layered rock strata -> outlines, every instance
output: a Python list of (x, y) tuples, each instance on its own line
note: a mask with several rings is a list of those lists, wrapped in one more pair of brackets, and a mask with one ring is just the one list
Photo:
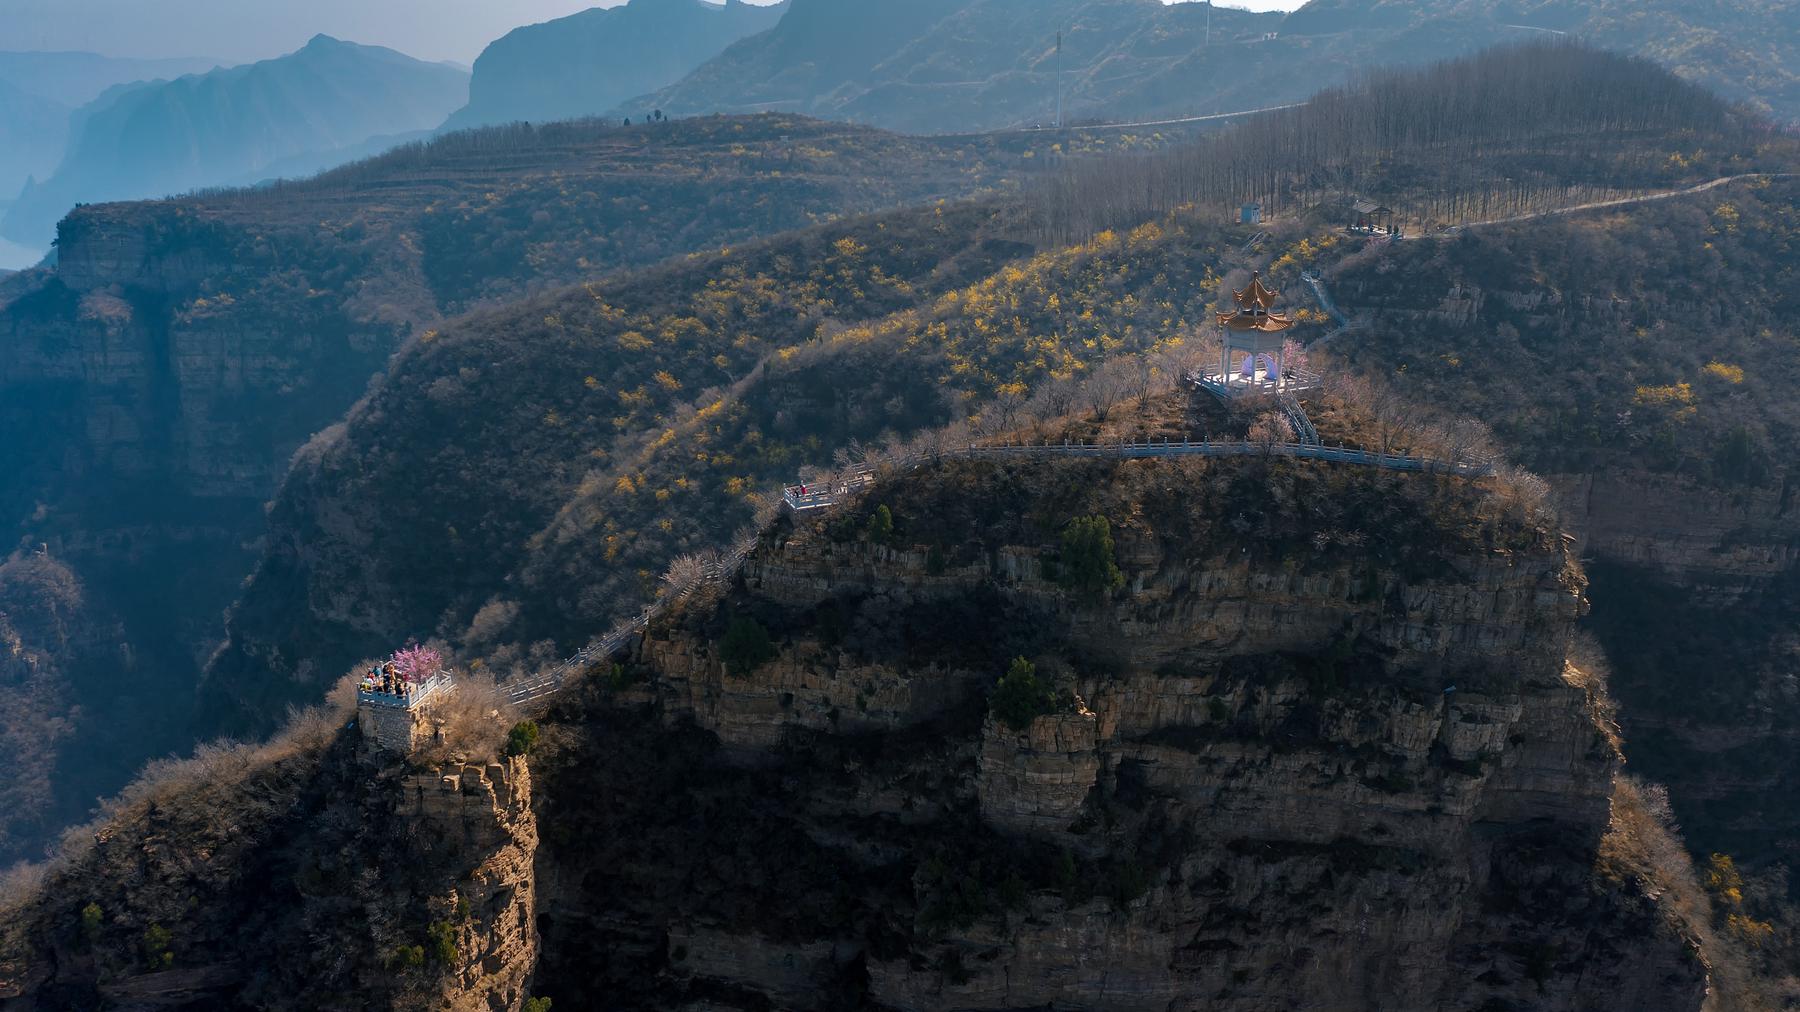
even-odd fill
[[(926, 863), (914, 871), (905, 945), (841, 935), (777, 938), (688, 922), (677, 965), (685, 978), (768, 996), (782, 1007), (809, 1008), (806, 982), (866, 974), (868, 998), (890, 1008), (1229, 1009), (1419, 1007), (1609, 1008), (1626, 992), (1657, 1008), (1699, 1008), (1707, 978), (1689, 943), (1671, 934), (1654, 902), (1592, 870), (1620, 760), (1567, 649), (1584, 594), (1565, 544), (1453, 554), (1429, 577), (1361, 560), (1280, 566), (1234, 551), (1185, 558), (1130, 523), (1118, 530), (1124, 590), (1099, 604), (1082, 603), (1047, 576), (1055, 552), (1032, 544), (989, 544), (960, 563), (930, 545), (882, 547), (832, 533), (856, 527), (799, 521), (754, 555), (736, 592), (711, 615), (691, 615), (650, 635), (641, 653), (664, 721), (715, 733), (729, 763), (787, 771), (823, 737), (869, 741), (801, 816), (819, 841), (875, 866), (901, 859), (877, 826), (926, 825), (957, 834), (952, 813), (966, 803), (1013, 854), (1011, 876)], [(1026, 646), (1078, 701), (1021, 729), (968, 719), (1004, 666), (965, 648), (971, 639)], [(776, 655), (743, 674), (729, 672), (717, 636), (729, 615), (755, 615), (775, 630)], [(1064, 854), (1062, 880), (1030, 873), (1043, 848)], [(937, 771), (956, 782), (951, 798), (915, 790)], [(936, 727), (951, 737), (921, 751), (904, 745)], [(1001, 897), (985, 907), (968, 896), (984, 888)]]

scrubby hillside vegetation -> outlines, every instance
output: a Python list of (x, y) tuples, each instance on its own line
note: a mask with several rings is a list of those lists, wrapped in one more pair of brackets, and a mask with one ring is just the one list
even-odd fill
[(1332, 293), (1369, 325), (1334, 347), (1356, 365), (1401, 375), (1405, 388), (1432, 403), (1459, 405), (1489, 422), (1523, 462), (1545, 474), (1578, 472), (1605, 465), (1633, 466), (1725, 489), (1781, 487), (1800, 415), (1788, 393), (1800, 376), (1800, 256), (1800, 180), (1759, 178), (1685, 198), (1599, 210), (1575, 220), (1534, 220), (1470, 230), (1444, 241), (1407, 243), (1344, 257), (1326, 272)]
[[(763, 235), (842, 215), (1006, 187), (1022, 168), (1020, 154), (987, 140), (933, 141), (790, 116), (768, 115), (621, 126), (594, 120), (490, 127), (414, 143), (310, 179), (255, 188), (209, 192), (179, 200), (85, 208), (70, 216), (58, 230), (64, 258), (78, 272), (84, 265), (82, 239), (145, 232), (161, 241), (150, 251), (195, 259), (207, 266), (194, 294), (238, 297), (282, 280), (269, 259), (270, 242), (314, 241), (328, 248), (300, 274), (310, 290), (332, 291), (350, 279), (377, 284), (366, 307), (421, 324), (444, 312)], [(393, 262), (384, 272), (326, 267), (362, 252)], [(208, 228), (203, 237), (181, 229)]]
[[(252, 716), (287, 694), (274, 680), (244, 674), (278, 667), (298, 673), (303, 682), (336, 675), (342, 653), (369, 649), (404, 629), (455, 615), (456, 636), (504, 585), (522, 550), (593, 468), (662, 437), (659, 423), (708, 389), (725, 387), (758, 370), (761, 359), (828, 329), (879, 317), (992, 274), (1020, 252), (991, 207), (978, 204), (890, 214), (813, 230), (533, 299), (521, 306), (467, 316), (405, 353), (387, 379), (347, 419), (302, 450), (271, 517), (276, 537), (233, 616), (233, 627), (244, 631), (212, 665), (215, 699), (239, 701)], [(320, 609), (293, 609), (291, 595), (318, 578), (336, 583), (333, 601)], [(597, 608), (603, 617), (632, 606), (651, 590), (665, 560), (647, 573), (635, 593)], [(323, 526), (321, 508), (345, 493), (366, 504)], [(802, 460), (785, 455), (751, 473), (760, 489), (776, 466), (798, 467)], [(381, 492), (410, 482), (431, 494), (393, 498)], [(380, 552), (352, 546), (381, 543)]]
[[(1242, 248), (1260, 229), (1212, 224), (1240, 200), (1276, 187), (1280, 153), (1324, 144), (1309, 118), (1282, 116), (1148, 162), (1107, 163), (1126, 192), (1154, 202), (1188, 187), (1193, 197), (1138, 226), (1062, 247), (1045, 239), (1078, 226), (1061, 215), (1070, 186), (1039, 191), (1021, 204), (932, 209), (854, 221), (457, 320), (403, 358), (347, 421), (304, 453), (275, 510), (275, 538), (232, 621), (232, 644), (213, 669), (222, 694), (252, 695), (290, 681), (262, 677), (268, 668), (324, 679), (371, 645), (426, 632), (461, 638), (476, 625), (489, 647), (543, 643), (567, 650), (641, 604), (673, 557), (719, 545), (750, 520), (772, 486), (847, 449), (964, 420), (992, 420), (1119, 355), (1164, 349), (1209, 319), (1228, 272), (1264, 262), (1291, 289), (1301, 269), (1337, 252), (1329, 229), (1289, 217), (1256, 251)], [(1570, 173), (1573, 181), (1606, 186), (1618, 164), (1656, 166), (1641, 182), (1701, 178), (1718, 167), (1778, 157), (1713, 101), (1646, 65), (1567, 46), (1504, 51), (1426, 73), (1384, 77), (1324, 101), (1348, 124), (1371, 122), (1380, 107), (1433, 110), (1421, 127), (1342, 132), (1345, 146), (1293, 171), (1316, 177), (1320, 217), (1339, 212), (1323, 196), (1442, 171), (1479, 148), (1498, 160), (1555, 160), (1577, 135), (1583, 152), (1614, 136), (1618, 153)], [(1665, 133), (1619, 115), (1618, 95), (1668, 93), (1676, 124)], [(1497, 182), (1473, 170), (1444, 181), (1442, 199), (1473, 210)], [(1559, 117), (1530, 117), (1552, 88), (1595, 98)], [(1457, 108), (1484, 95), (1487, 112), (1460, 134), (1447, 126)], [(1698, 143), (1714, 153), (1699, 173), (1672, 157)], [(385, 503), (381, 488), (430, 486), (433, 493)], [(1130, 204), (1105, 209), (1123, 221)]]
[[(413, 755), (416, 766), (385, 761), (361, 748), (347, 694), (297, 715), (266, 745), (203, 744), (191, 758), (154, 761), (90, 823), (68, 832), (53, 862), (15, 870), (0, 886), (0, 995), (15, 1009), (111, 1007), (313, 1009), (357, 1004), (398, 1009), (519, 1009), (535, 945), (530, 850), (537, 845), (529, 773), (517, 757), (502, 754), (503, 728), (485, 716), (489, 705), (472, 693), (438, 715), (449, 725), (443, 749)], [(449, 791), (437, 771), (454, 770)], [(458, 763), (443, 767), (452, 748)]]
[(1335, 340), (1333, 350), (1362, 370), (1386, 376), (1406, 395), (1469, 410), (1488, 421), (1515, 456), (1555, 481), (1592, 563), (1593, 629), (1611, 657), (1629, 756), (1639, 774), (1668, 784), (1671, 806), (1700, 859), (1723, 854), (1744, 880), (1732, 902), (1734, 923), (1757, 941), (1768, 974), (1795, 976), (1794, 819), (1787, 786), (1800, 769), (1793, 719), (1793, 630), (1800, 611), (1793, 564), (1800, 534), (1793, 510), (1795, 412), (1789, 391), (1800, 369), (1794, 346), (1799, 327), (1800, 180), (1765, 178), (1667, 201), (1473, 230), (1443, 242), (1409, 242), (1345, 257), (1325, 272), (1334, 297), (1366, 325)]
[[(1068, 172), (1022, 201), (899, 213), (847, 222), (454, 321), (404, 357), (346, 422), (307, 451), (275, 507), (273, 541), (231, 620), (231, 643), (212, 668), (215, 696), (255, 718), (295, 683), (319, 685), (360, 653), (408, 636), (442, 635), (503, 676), (568, 651), (656, 595), (671, 560), (727, 544), (766, 507), (775, 484), (913, 437), (956, 440), (1054, 414), (1086, 396), (1097, 415), (1126, 392), (1160, 384), (1203, 357), (1201, 327), (1243, 269), (1258, 266), (1299, 310), (1303, 343), (1336, 329), (1305, 294), (1299, 272), (1318, 269), (1359, 323), (1314, 351), (1321, 361), (1423, 402), (1490, 421), (1504, 450), (1590, 498), (1570, 505), (1570, 524), (1614, 559), (1645, 539), (1598, 483), (1621, 466), (1680, 473), (1743, 504), (1769, 540), (1721, 529), (1718, 545), (1752, 560), (1719, 572), (1785, 573), (1784, 408), (1769, 403), (1785, 374), (1778, 341), (1790, 327), (1793, 142), (1644, 63), (1553, 44), (1509, 50), (1423, 72), (1382, 75), (1322, 99), (1319, 112), (1280, 113), (1187, 149)], [(1698, 847), (1748, 855), (1747, 907), (1718, 913), (1718, 928), (1749, 940), (1762, 924), (1785, 924), (1781, 865), (1761, 834), (1773, 793), (1717, 818), (1696, 815), (1713, 795), (1675, 774), (1653, 699), (1728, 698), (1725, 682), (1689, 695), (1661, 688), (1712, 668), (1667, 657), (1618, 676), (1627, 732), (1646, 735), (1645, 761), (1676, 780), (1673, 804)], [(1767, 641), (1756, 748), (1780, 748), (1779, 610), (1756, 613)], [(1389, 202), (1413, 239), (1369, 246), (1342, 233), (1353, 194)], [(1441, 233), (1436, 228), (1530, 215), (1588, 200), (1640, 197), (1743, 173), (1751, 177), (1685, 197)], [(1710, 623), (1669, 620), (1667, 637), (1622, 636), (1602, 599), (1595, 614), (1606, 645), (1624, 656)], [(1758, 941), (1756, 974), (1780, 980), (1788, 951), (1782, 933)], [(1260, 199), (1281, 217), (1260, 227), (1217, 224), (1244, 199)], [(384, 504), (379, 490), (394, 483), (433, 493)], [(1744, 800), (1773, 787), (1765, 780), (1731, 789)]]
[(1754, 114), (1732, 107), (1708, 91), (1658, 70), (1648, 61), (1561, 43), (1508, 46), (1422, 69), (1381, 69), (1315, 96), (1304, 105), (1252, 118), (1230, 131), (1189, 144), (1103, 162), (1072, 162), (1039, 195), (1044, 225), (1053, 238), (1079, 237), (1197, 206), (1226, 211), (1253, 200), (1268, 214), (1339, 226), (1349, 222), (1351, 196), (1369, 197), (1395, 208), (1415, 236), (1447, 226), (1527, 214), (1759, 170), (1790, 170), (1797, 143)]
[(69, 702), (95, 714), (127, 684), (145, 689), (152, 705), (117, 710), (125, 724), (73, 759), (109, 770), (98, 784), (69, 766), (60, 777), (78, 808), (118, 786), (137, 763), (193, 740), (188, 721), (200, 667), (222, 637), (221, 617), (251, 567), (267, 501), (296, 448), (343, 416), (399, 346), (428, 334), (447, 311), (701, 250), (713, 252), (753, 237), (876, 208), (1008, 187), (1023, 157), (983, 141), (923, 142), (860, 128), (773, 116), (681, 122), (630, 130), (593, 122), (463, 132), (300, 183), (166, 201), (85, 207), (62, 222), (59, 266), (8, 277), (0, 291), (0, 518), (7, 545), (48, 546), (49, 555), (74, 570), (102, 611), (123, 620), (136, 663), (66, 689)]
[[(711, 235), (658, 265), (594, 271), (606, 232), (524, 212), (536, 201), (612, 214), (551, 169), (509, 202), (483, 172), (510, 156), (507, 139), (611, 145), (619, 160), (691, 147), (763, 165), (742, 186), (788, 184), (776, 157), (851, 166), (840, 193), (906, 200), (878, 183), (881, 151), (911, 152), (966, 189), (1027, 146), (897, 140), (821, 159), (798, 134), (839, 130), (776, 116), (619, 127), (590, 124), (461, 134), (295, 188), (209, 197), (180, 222), (255, 249), (257, 209), (447, 191), (436, 165), (480, 165), (449, 196), (345, 227), (368, 257), (335, 273), (287, 275), (291, 300), (348, 317), (401, 290), (425, 307), (377, 341), (314, 325), (318, 354), (365, 355), (366, 393), (294, 454), (245, 583), (202, 691), (205, 727), (261, 735), (359, 661), (414, 639), (443, 643), (470, 684), (537, 671), (657, 598), (674, 602), (625, 653), (586, 670), (544, 721), (536, 802), (495, 734), (515, 717), (483, 692), (463, 716), (485, 727), (482, 744), (385, 766), (343, 735), (343, 711), (265, 752), (207, 753), (231, 771), (141, 786), (14, 901), (0, 981), (46, 1005), (237, 994), (305, 1007), (368, 987), (395, 1004), (522, 1008), (527, 974), (560, 1004), (936, 1008), (1160, 1002), (1266, 1009), (1329, 993), (1344, 1006), (1698, 1008), (1707, 989), (1740, 1007), (1778, 1006), (1794, 967), (1783, 841), (1791, 561), (1782, 342), (1791, 329), (1794, 141), (1644, 61), (1542, 44), (1368, 79), (1182, 150), (1074, 164), (1034, 186), (814, 222), (778, 235)], [(10, 415), (62, 439), (105, 434), (108, 467), (157, 451), (197, 479), (182, 507), (265, 479), (215, 450), (231, 435), (152, 382), (141, 429), (106, 427), (124, 392), (176, 371), (152, 352), (242, 299), (154, 300), (143, 280), (231, 277), (198, 257), (144, 258), (77, 217), (59, 273), (6, 280), (13, 312), (66, 323), (0, 366), (79, 390), (65, 335), (121, 340), (141, 314), (171, 310), (90, 416)], [(1252, 269), (1282, 293), (1298, 355), (1333, 377), (1306, 405), (1326, 441), (1433, 457), (1494, 456), (1495, 476), (1402, 475), (1254, 456), (1215, 461), (948, 461), (937, 450), (978, 440), (1240, 439), (1272, 447), (1295, 432), (1272, 403), (1225, 411), (1181, 380), (1215, 355), (1210, 323)], [(873, 489), (825, 516), (781, 515), (776, 490), (855, 462), (874, 470)], [(1593, 631), (1616, 665), (1617, 725), (1600, 656), (1569, 656), (1587, 582), (1576, 553), (1595, 557)], [(1356, 196), (1389, 203), (1408, 238), (1345, 229)], [(276, 361), (271, 340), (246, 368), (299, 404), (321, 398)], [(1746, 669), (1710, 679), (1706, 636), (1730, 636)], [(702, 559), (724, 546), (753, 547), (745, 569), (718, 583)], [(63, 506), (19, 499), (27, 530), (75, 524)], [(37, 439), (9, 452), (47, 472), (66, 457)], [(1617, 782), (1621, 751), (1674, 790)], [(1314, 300), (1301, 274), (1323, 277), (1348, 325)], [(169, 836), (197, 841), (194, 869), (175, 870)], [(227, 818), (235, 791), (257, 800), (239, 833)], [(1506, 222), (1599, 198), (1634, 203)], [(330, 939), (298, 952), (269, 941), (299, 932)], [(480, 845), (438, 843), (475, 824)], [(1248, 200), (1272, 219), (1233, 224)], [(1703, 855), (1696, 873), (1672, 822)]]
[[(1211, 14), (1221, 49), (1204, 49), (1208, 13), (1203, 7), (1146, 0), (1022, 2), (1018, 0), (851, 0), (792, 0), (782, 21), (769, 31), (740, 41), (675, 84), (626, 104), (621, 111), (634, 116), (658, 107), (672, 116), (779, 108), (921, 132), (954, 132), (1052, 124), (1056, 115), (1057, 30), (1063, 26), (1066, 114), (1115, 120), (1177, 110), (1181, 113), (1234, 111), (1301, 97), (1330, 78), (1311, 77), (1282, 87), (1242, 44), (1277, 27), (1281, 16), (1223, 8)], [(1207, 95), (1205, 109), (1194, 109), (1195, 95)], [(1251, 80), (1230, 81), (1234, 70)]]
[(45, 557), (24, 554), (0, 562), (0, 689), (9, 699), (0, 716), (0, 746), (15, 769), (0, 790), (0, 853), (39, 855), (41, 846), (70, 818), (65, 806), (57, 806), (58, 754), (77, 730), (71, 698), (78, 672), (72, 669), (83, 660), (92, 660), (93, 631), (88, 628), (80, 586), (68, 570)]
[(1455, 33), (1476, 34), (1490, 39), (1553, 32), (1576, 36), (1591, 45), (1650, 58), (1686, 79), (1792, 123), (1800, 114), (1800, 77), (1796, 77), (1796, 47), (1800, 47), (1800, 28), (1789, 0), (1739, 0), (1716, 4), (1677, 0), (1514, 0), (1494, 4), (1477, 0), (1312, 0), (1283, 21), (1282, 35), (1307, 37), (1362, 32), (1384, 33), (1411, 40)]

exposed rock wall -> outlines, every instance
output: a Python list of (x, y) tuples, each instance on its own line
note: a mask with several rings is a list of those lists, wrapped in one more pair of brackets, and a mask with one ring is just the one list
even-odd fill
[(196, 287), (200, 282), (229, 266), (199, 245), (174, 246), (156, 241), (156, 211), (145, 205), (124, 204), (100, 210), (75, 211), (59, 239), (56, 273), (63, 283), (75, 292), (88, 293), (119, 286), (175, 291)]
[[(1177, 559), (1125, 531), (1118, 544), (1128, 588), (1111, 603), (1081, 607), (1045, 577), (1035, 546), (1001, 546), (966, 567), (931, 567), (927, 550), (836, 542), (806, 523), (753, 556), (729, 610), (804, 617), (833, 602), (858, 601), (857, 621), (949, 608), (978, 590), (994, 602), (989, 636), (1023, 620), (1056, 630), (1044, 649), (1072, 659), (1068, 684), (1086, 704), (1016, 731), (987, 719), (966, 752), (963, 792), (1000, 836), (1075, 853), (1093, 888), (1028, 889), (1009, 913), (945, 927), (934, 920), (932, 871), (914, 876), (921, 905), (906, 952), (883, 952), (841, 935), (800, 940), (686, 932), (679, 972), (806, 1009), (808, 987), (860, 959), (870, 998), (894, 1009), (1060, 1007), (1103, 1009), (1471, 1008), (1494, 1002), (1533, 1008), (1615, 1007), (1615, 994), (1636, 993), (1649, 1007), (1698, 1009), (1707, 981), (1688, 943), (1668, 933), (1653, 901), (1592, 873), (1620, 760), (1581, 681), (1564, 661), (1573, 624), (1584, 608), (1579, 579), (1563, 550), (1452, 558), (1440, 577), (1410, 580), (1367, 566), (1267, 568), (1233, 558)], [(744, 676), (728, 674), (703, 627), (681, 623), (653, 632), (642, 649), (666, 721), (691, 721), (718, 734), (736, 760), (774, 763), (817, 733), (890, 735), (947, 725), (980, 701), (999, 671), (938, 656), (917, 640), (900, 656), (823, 645), (801, 620), (769, 661)], [(943, 813), (947, 801), (905, 791), (925, 770), (896, 757), (888, 745), (881, 773), (853, 764), (846, 792), (812, 799), (810, 817), (869, 853), (881, 846), (849, 827), (898, 813)]]
[(1128, 602), (1114, 609), (1071, 608), (1067, 594), (1045, 577), (1035, 548), (1006, 545), (974, 564), (934, 574), (927, 549), (895, 550), (863, 544), (834, 544), (824, 537), (799, 538), (749, 562), (745, 579), (759, 594), (793, 609), (813, 608), (830, 599), (873, 594), (895, 607), (991, 583), (1038, 608), (1065, 629), (1074, 643), (1119, 665), (1152, 669), (1174, 662), (1323, 646), (1349, 629), (1396, 653), (1396, 664), (1436, 672), (1453, 668), (1492, 670), (1531, 664), (1555, 666), (1566, 653), (1573, 619), (1582, 607), (1577, 580), (1565, 555), (1504, 555), (1456, 560), (1454, 572), (1436, 580), (1411, 582), (1368, 565), (1350, 565), (1315, 571), (1257, 565), (1227, 556), (1198, 560), (1171, 558), (1157, 541), (1120, 532), (1118, 552), (1131, 581)]
[(406, 706), (364, 703), (359, 702), (357, 724), (365, 742), (389, 752), (404, 756), (410, 753), (425, 729), (425, 719), (421, 711)]
[[(346, 410), (401, 335), (385, 324), (354, 323), (344, 315), (233, 301), (228, 293), (200, 292), (179, 265), (167, 266), (168, 273), (105, 284), (76, 270), (73, 283), (61, 273), (47, 278), (29, 296), (0, 307), (0, 390), (10, 397), (44, 399), (44, 411), (71, 418), (71, 441), (58, 461), (70, 475), (92, 481), (153, 474), (161, 486), (188, 496), (266, 500), (295, 448)], [(28, 475), (41, 493), (45, 476)]]
[(1067, 830), (1077, 819), (1097, 781), (1102, 762), (1096, 739), (1097, 719), (1085, 707), (1073, 713), (1051, 714), (1035, 717), (1024, 731), (1015, 730), (991, 717), (984, 723), (976, 789), (984, 819), (996, 828), (1010, 833), (1055, 835)]
[(411, 802), (405, 813), (419, 824), (418, 829), (455, 842), (454, 849), (473, 856), (476, 862), (450, 896), (437, 898), (446, 920), (454, 925), (457, 958), (441, 985), (441, 1003), (429, 1003), (456, 1012), (496, 1012), (520, 1008), (537, 956), (535, 857), (538, 842), (536, 820), (531, 807), (531, 779), (525, 760), (516, 758), (482, 765), (454, 765), (405, 779), (404, 792)]
[(1656, 574), (1674, 585), (1691, 588), (1698, 606), (1728, 606), (1793, 569), (1800, 556), (1800, 510), (1795, 509), (1792, 489), (1784, 485), (1727, 491), (1703, 486), (1675, 476), (1609, 468), (1586, 474), (1552, 477), (1567, 528), (1579, 538), (1580, 550)]
[(49, 1011), (72, 1008), (247, 1008), (293, 1010), (345, 1007), (502, 1012), (520, 1008), (537, 956), (535, 859), (538, 842), (530, 773), (523, 759), (414, 772), (367, 760), (367, 751), (337, 718), (326, 718), (308, 740), (218, 753), (169, 771), (117, 810), (37, 888), (10, 893), (0, 925), (0, 1009)]

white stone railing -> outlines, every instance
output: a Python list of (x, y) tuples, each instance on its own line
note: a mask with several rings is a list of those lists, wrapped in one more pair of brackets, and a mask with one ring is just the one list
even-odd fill
[[(636, 616), (619, 624), (606, 634), (555, 666), (530, 676), (510, 680), (500, 687), (514, 706), (527, 707), (559, 691), (571, 676), (616, 653), (644, 632), (652, 621), (674, 603), (684, 600), (695, 589), (690, 587), (647, 607)], [(754, 545), (746, 542), (705, 561), (703, 575), (705, 580), (716, 583), (731, 580), (743, 565)]]
[(1323, 383), (1321, 374), (1307, 370), (1295, 369), (1276, 379), (1270, 379), (1265, 376), (1247, 377), (1237, 374), (1222, 375), (1198, 371), (1190, 374), (1188, 378), (1196, 386), (1224, 399), (1250, 394), (1288, 394), (1319, 389)]
[(393, 709), (413, 709), (423, 705), (449, 689), (453, 682), (451, 673), (441, 670), (421, 683), (406, 686), (402, 693), (392, 693), (377, 691), (359, 690), (357, 694), (357, 705)]
[(829, 506), (850, 493), (861, 489), (874, 481), (873, 467), (862, 466), (820, 484), (804, 484), (785, 487), (782, 492), (785, 503), (796, 512)]

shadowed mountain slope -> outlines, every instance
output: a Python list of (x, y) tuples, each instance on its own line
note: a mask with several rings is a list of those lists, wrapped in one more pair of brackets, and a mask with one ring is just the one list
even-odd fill
[(570, 119), (606, 113), (625, 100), (669, 86), (740, 38), (763, 31), (778, 22), (786, 5), (758, 5), (732, 0), (719, 4), (701, 0), (634, 0), (618, 7), (593, 9), (540, 24), (519, 28), (489, 45), (474, 64), (468, 104), (449, 118), (444, 130), (500, 123)]
[[(803, 466), (827, 464), (836, 449), (981, 415), (987, 402), (1091, 370), (1115, 354), (1146, 351), (1200, 323), (1253, 228), (1226, 231), (1215, 215), (1269, 175), (1241, 164), (1230, 187), (1195, 191), (1205, 172), (1181, 173), (1181, 152), (1100, 166), (1094, 185), (1144, 193), (1136, 167), (1166, 165), (1172, 202), (1071, 246), (1044, 241), (1044, 191), (1023, 202), (907, 212), (850, 222), (660, 268), (446, 323), (433, 341), (405, 353), (345, 424), (302, 454), (275, 506), (271, 544), (231, 622), (231, 646), (213, 665), (214, 684), (266, 712), (265, 691), (287, 691), (296, 672), (315, 684), (378, 643), (419, 634), (459, 639), (484, 607), (516, 616), (519, 645), (549, 640), (569, 649), (641, 605), (672, 557), (717, 546), (751, 518), (762, 493)], [(1492, 160), (1555, 158), (1572, 130), (1619, 148), (1619, 161), (1659, 166), (1644, 182), (1680, 176), (1667, 155), (1691, 141), (1687, 124), (1665, 135), (1611, 118), (1620, 93), (1651, 94), (1669, 75), (1642, 62), (1597, 60), (1583, 50), (1550, 48), (1537, 55), (1581, 82), (1589, 102), (1550, 122), (1523, 115), (1542, 96), (1516, 76), (1550, 71), (1509, 51), (1377, 84), (1334, 100), (1347, 123), (1375, 110), (1434, 101), (1452, 88), (1489, 111), (1467, 129), (1420, 135), (1404, 153), (1358, 145), (1329, 171), (1368, 181), (1421, 179), (1463, 161), (1466, 144), (1480, 144)], [(1307, 146), (1306, 121), (1277, 116), (1190, 149), (1201, 163), (1239, 138), (1274, 163)], [(1705, 142), (1725, 162), (1755, 143), (1741, 128), (1722, 129)], [(1603, 181), (1615, 163), (1571, 163), (1565, 182)], [(1501, 180), (1480, 176), (1448, 181), (1446, 192), (1487, 191)], [(382, 504), (381, 487), (433, 487), (433, 494)], [(1323, 249), (1315, 241), (1280, 263), (1286, 277)], [(1688, 111), (1706, 124), (1704, 95)]]
[(1297, 101), (1371, 67), (1423, 63), (1506, 43), (1558, 35), (1654, 59), (1690, 79), (1788, 120), (1800, 119), (1800, 20), (1792, 0), (1737, 0), (1716, 4), (1655, 0), (1648, 4), (1618, 0), (1521, 0), (1497, 5), (1466, 0), (1317, 0), (1289, 15), (1248, 13), (1196, 3), (1164, 4), (1155, 0), (854, 0), (798, 0), (776, 28), (736, 44), (676, 85), (624, 105), (633, 116), (657, 107), (678, 114), (775, 108), (862, 121), (912, 131), (951, 132), (1053, 123), (1060, 89), (1067, 118), (1131, 121), (1231, 112)]
[[(65, 709), (116, 723), (103, 737), (78, 720), (82, 737), (55, 739), (66, 753), (55, 811), (79, 813), (144, 759), (184, 744), (201, 667), (223, 635), (221, 617), (254, 563), (268, 500), (297, 448), (341, 418), (399, 347), (429, 338), (446, 313), (665, 259), (734, 246), (757, 236), (879, 208), (1010, 187), (1027, 158), (986, 142), (914, 140), (859, 127), (774, 116), (686, 121), (626, 130), (593, 121), (464, 131), (303, 182), (160, 201), (84, 206), (63, 221), (59, 266), (0, 278), (0, 528), (7, 545), (42, 546), (79, 576), (91, 599), (123, 621), (134, 658), (55, 698)], [(113, 706), (141, 689), (154, 705)], [(20, 697), (0, 697), (0, 723), (9, 716)]]
[(23, 192), (0, 226), (7, 236), (22, 242), (42, 242), (50, 237), (55, 223), (76, 203), (162, 196), (204, 186), (258, 181), (267, 167), (289, 158), (353, 149), (374, 137), (432, 128), (466, 99), (467, 73), (451, 66), (420, 62), (388, 49), (354, 45), (319, 35), (300, 51), (278, 59), (166, 81), (117, 87), (78, 111), (68, 149), (55, 174)]

